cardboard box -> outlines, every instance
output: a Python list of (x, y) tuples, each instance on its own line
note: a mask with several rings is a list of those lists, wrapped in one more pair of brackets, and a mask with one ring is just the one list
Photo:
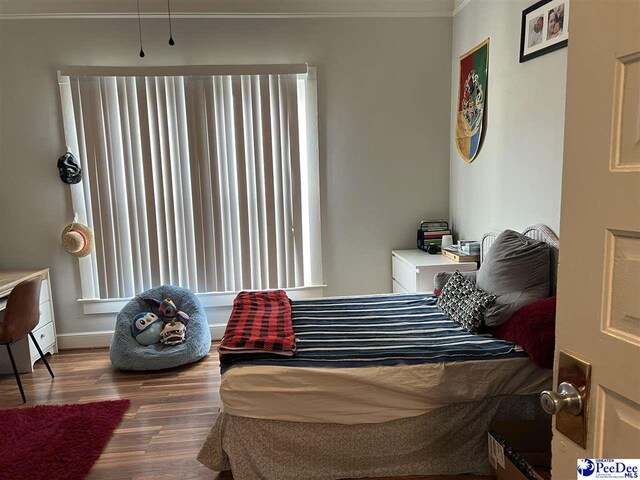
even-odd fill
[(492, 469), (492, 477), (501, 480), (550, 480), (551, 452), (551, 440), (552, 432), (550, 416), (548, 420), (495, 422), (491, 425), (488, 435), (488, 449), (489, 459)]

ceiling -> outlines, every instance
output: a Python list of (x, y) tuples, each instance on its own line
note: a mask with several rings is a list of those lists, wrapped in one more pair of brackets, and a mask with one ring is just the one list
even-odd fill
[[(449, 17), (456, 13), (471, 0), (171, 0), (172, 16), (179, 17), (415, 17)], [(0, 0), (0, 19), (92, 18), (107, 18), (130, 17), (137, 15), (137, 7), (136, 0)], [(139, 0), (141, 13), (145, 17), (162, 17), (167, 15), (167, 0)]]

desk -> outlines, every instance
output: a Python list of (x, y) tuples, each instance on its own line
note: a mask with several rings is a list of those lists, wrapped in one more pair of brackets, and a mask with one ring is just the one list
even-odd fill
[[(21, 270), (0, 271), (0, 322), (2, 319), (7, 299), (13, 288), (21, 282), (39, 276), (43, 277), (40, 296), (40, 320), (33, 333), (44, 353), (54, 354), (58, 351), (56, 335), (55, 321), (51, 291), (51, 284), (48, 269)], [(40, 357), (34, 344), (29, 338), (25, 337), (12, 345), (12, 350), (19, 373), (28, 373), (33, 372), (33, 365)], [(13, 373), (6, 349), (2, 348), (0, 352), (0, 373)]]

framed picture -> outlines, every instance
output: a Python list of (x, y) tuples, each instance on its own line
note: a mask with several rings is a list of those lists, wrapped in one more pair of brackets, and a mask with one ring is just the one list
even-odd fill
[(527, 61), (550, 52), (567, 46), (569, 29), (569, 0), (541, 0), (522, 12), (520, 52), (520, 63)]
[(460, 63), (458, 89), (458, 100), (456, 114), (455, 142), (458, 152), (467, 163), (471, 163), (475, 158), (480, 150), (486, 129), (486, 104), (488, 87), (489, 38), (460, 57)]

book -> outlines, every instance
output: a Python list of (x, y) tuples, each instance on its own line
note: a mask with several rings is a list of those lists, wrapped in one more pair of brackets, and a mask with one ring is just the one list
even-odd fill
[(443, 220), (436, 220), (432, 221), (422, 221), (420, 227), (420, 228), (424, 230), (433, 229), (449, 229), (449, 225), (447, 221)]
[(423, 232), (423, 237), (426, 238), (441, 238), (445, 235), (449, 235), (450, 231), (448, 230), (444, 230), (446, 231), (432, 232)]
[(442, 249), (442, 254), (447, 257), (457, 262), (480, 262), (480, 254), (474, 255), (467, 255), (459, 251), (458, 246), (452, 246)]

